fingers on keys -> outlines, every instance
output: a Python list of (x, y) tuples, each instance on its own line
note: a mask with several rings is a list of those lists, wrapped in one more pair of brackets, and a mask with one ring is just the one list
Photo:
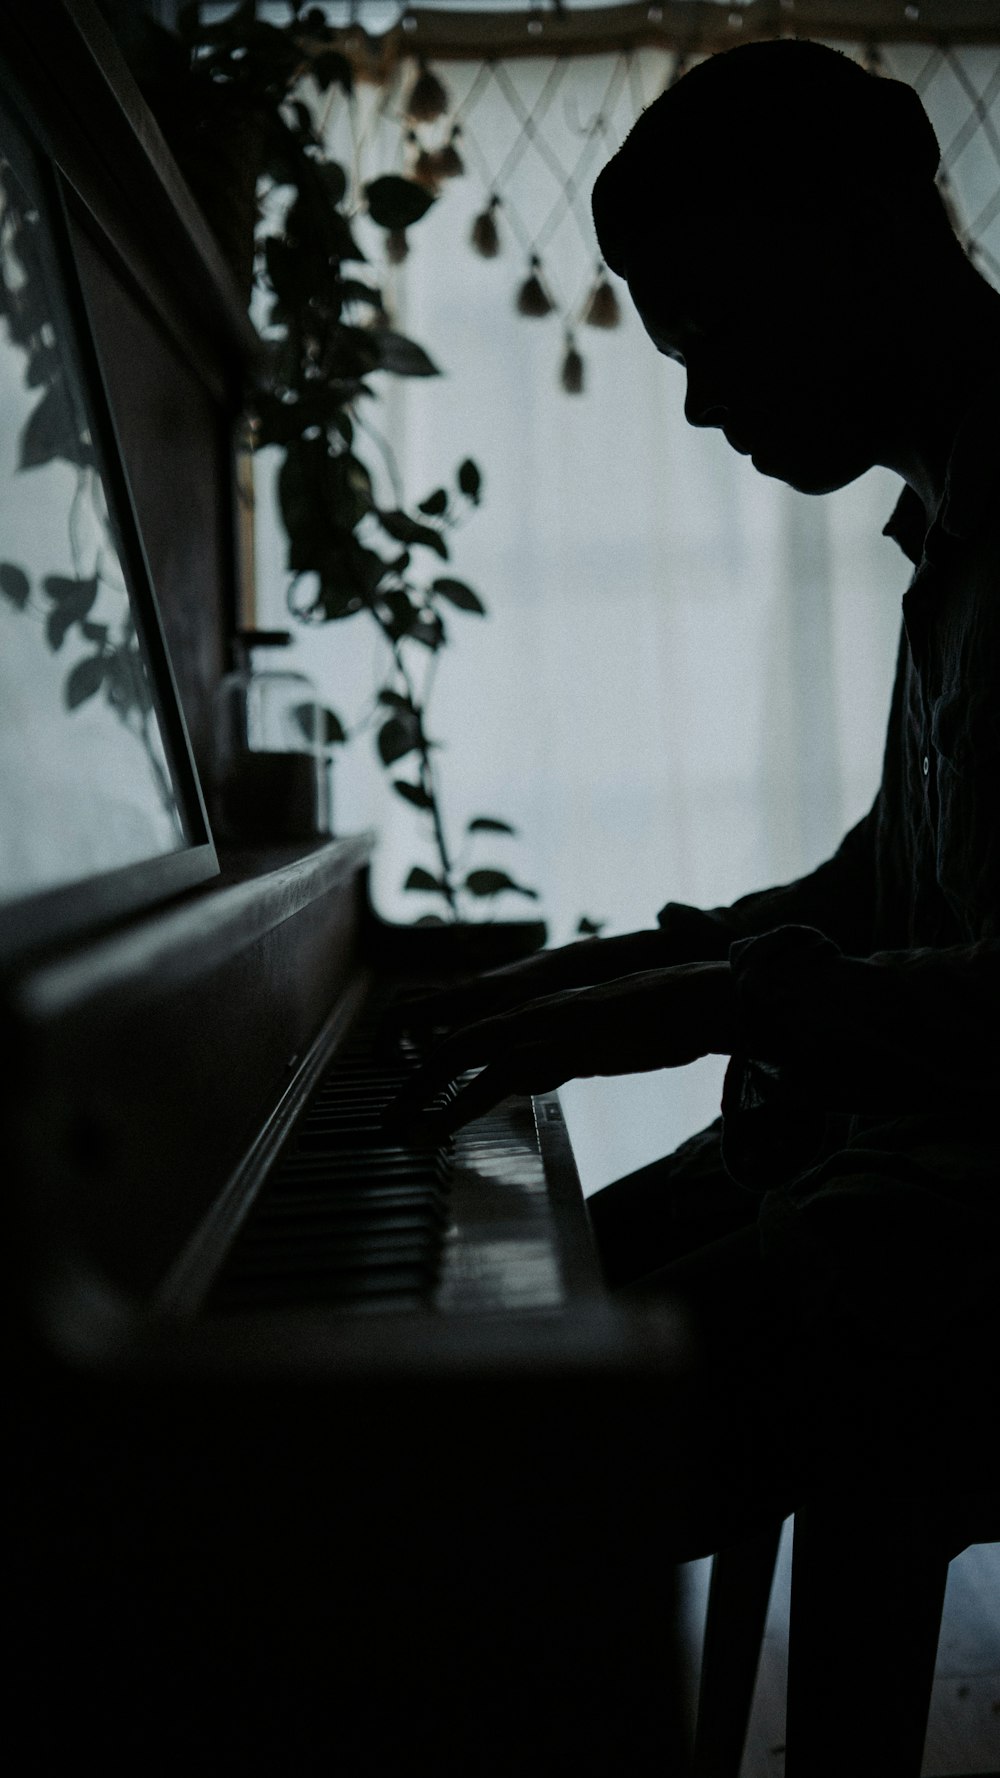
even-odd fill
[[(562, 1082), (553, 1076), (552, 1063), (543, 1045), (511, 1041), (511, 1033), (490, 1020), (469, 1028), (446, 1040), (404, 1088), (386, 1111), (385, 1126), (403, 1132), (412, 1142), (440, 1143), (457, 1128), (485, 1114), (511, 1094), (545, 1091)], [(481, 1072), (455, 1089), (462, 1075), (477, 1066)]]

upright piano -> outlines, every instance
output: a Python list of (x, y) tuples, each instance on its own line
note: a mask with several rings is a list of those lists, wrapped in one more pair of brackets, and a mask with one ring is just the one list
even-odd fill
[(496, 1775), (683, 1774), (687, 1743), (672, 1569), (661, 1548), (658, 1483), (671, 1459), (670, 1406), (690, 1367), (685, 1328), (669, 1306), (625, 1306), (605, 1294), (557, 1094), (508, 1101), (431, 1153), (387, 1140), (380, 1113), (418, 1057), (411, 1044), (384, 1040), (383, 1010), (401, 988), (443, 980), (450, 967), (430, 935), (382, 922), (368, 894), (371, 835), (217, 851), (201, 792), (211, 770), (211, 707), (237, 612), (232, 436), (255, 343), (230, 273), (129, 73), (105, 16), (86, 0), (43, 0), (0, 21), (2, 164), (7, 204), (6, 337), (18, 343), (18, 293), (39, 265), (86, 401), (97, 462), (146, 652), (149, 699), (119, 697), (121, 648), (76, 604), (86, 575), (33, 577), (0, 538), (0, 583), (11, 627), (40, 610), (53, 659), (68, 634), (84, 649), (63, 689), (70, 724), (98, 678), (111, 714), (169, 761), (178, 803), (174, 838), (149, 857), (86, 873), (73, 863), (73, 810), (47, 765), (34, 793), (41, 840), (54, 825), (55, 876), (36, 890), (0, 875), (0, 997), (13, 1508), (8, 1520), (13, 1642), (7, 1743), (21, 1772), (84, 1756), (114, 1774)]

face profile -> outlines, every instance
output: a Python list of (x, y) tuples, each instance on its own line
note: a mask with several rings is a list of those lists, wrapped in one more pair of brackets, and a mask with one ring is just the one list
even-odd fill
[(632, 302), (654, 347), (686, 371), (685, 417), (692, 426), (718, 428), (735, 451), (750, 458), (756, 469), (807, 493), (824, 493), (846, 485), (879, 461), (878, 397), (890, 374), (889, 352), (871, 315), (883, 302), (870, 286), (862, 293), (853, 270), (858, 260), (847, 242), (814, 243), (800, 235), (769, 243), (767, 224), (745, 216), (730, 229), (726, 245), (676, 245), (677, 262), (667, 271), (660, 256), (638, 250), (629, 255), (625, 274)]
[(623, 278), (653, 346), (683, 366), (687, 381), (685, 412), (691, 425), (715, 427), (762, 472), (811, 495), (833, 491), (880, 463), (904, 475), (924, 498), (933, 493), (945, 441), (954, 420), (954, 389), (968, 380), (969, 359), (996, 355), (995, 297), (965, 257), (935, 186), (940, 147), (918, 97), (904, 83), (870, 74), (844, 54), (812, 42), (781, 40), (747, 44), (709, 57), (685, 74), (649, 106), (595, 183), (592, 202), (599, 247), (610, 270)]

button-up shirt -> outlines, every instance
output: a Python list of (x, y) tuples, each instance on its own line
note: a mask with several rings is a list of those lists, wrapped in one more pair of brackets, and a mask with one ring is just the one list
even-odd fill
[(796, 883), (750, 895), (705, 914), (669, 903), (659, 916), (693, 955), (729, 957), (734, 972), (738, 1037), (723, 1100), (725, 1161), (737, 1178), (765, 1194), (761, 1221), (778, 1251), (810, 1256), (816, 1276), (833, 1277), (906, 1342), (931, 1338), (916, 1304), (930, 1291), (946, 1318), (1000, 1263), (1000, 447), (995, 390), (967, 416), (956, 438), (940, 507), (930, 521), (915, 491), (905, 488), (886, 529), (916, 565), (903, 605), (903, 626), (880, 788), (873, 807), (828, 862)]

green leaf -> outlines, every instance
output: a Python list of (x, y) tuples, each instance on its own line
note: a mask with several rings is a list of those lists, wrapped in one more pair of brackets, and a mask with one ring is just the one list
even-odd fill
[(419, 742), (419, 729), (415, 719), (405, 719), (401, 716), (393, 716), (385, 723), (379, 732), (377, 740), (379, 754), (383, 764), (387, 766), (415, 750)]
[(104, 656), (104, 683), (109, 704), (122, 716), (134, 709), (145, 712), (152, 708), (152, 693), (138, 649), (134, 647), (124, 647)]
[(447, 577), (435, 579), (431, 586), (431, 591), (446, 599), (458, 608), (472, 613), (485, 614), (485, 608), (476, 593), (463, 582)]
[(478, 897), (487, 897), (506, 891), (512, 891), (534, 900), (538, 900), (538, 892), (517, 883), (504, 872), (496, 869), (481, 869), (470, 872), (465, 879), (464, 887), (472, 894)]
[(460, 466), (458, 473), (458, 485), (462, 493), (474, 502), (478, 502), (482, 483), (482, 479), (478, 467), (472, 459), (465, 459)]
[(371, 337), (377, 344), (379, 355), (378, 367), (398, 375), (411, 376), (438, 376), (440, 372), (423, 348), (405, 336), (386, 328), (372, 328)]
[(595, 922), (586, 916), (582, 916), (579, 921), (576, 928), (576, 932), (583, 936), (596, 936), (602, 929), (605, 922)]
[(507, 823), (496, 818), (478, 816), (467, 822), (467, 832), (485, 831), (515, 835), (517, 830)]
[(389, 230), (406, 229), (424, 216), (434, 201), (432, 194), (416, 181), (394, 174), (388, 174), (376, 178), (363, 189), (371, 218), (379, 225)]
[(308, 702), (304, 702), (294, 706), (290, 712), (303, 736), (311, 744), (317, 743), (322, 747), (327, 747), (346, 741), (346, 733), (340, 720), (331, 709)]
[(403, 780), (393, 780), (393, 789), (407, 802), (421, 810), (428, 811), (433, 808), (433, 800), (426, 790), (420, 785), (415, 785)]
[(105, 660), (102, 654), (95, 654), (77, 663), (68, 676), (65, 688), (65, 701), (69, 709), (75, 709), (99, 691), (105, 676)]
[[(379, 613), (385, 623), (390, 639), (397, 640), (408, 635), (417, 620), (417, 609), (405, 591), (399, 588), (394, 588), (380, 594), (380, 602), (385, 611)], [(384, 613), (388, 614), (387, 621)]]
[(78, 424), (61, 375), (53, 381), (25, 424), (22, 434), (18, 466), (20, 470), (38, 467), (56, 458), (81, 466), (89, 464), (92, 460), (91, 447), (81, 438)]
[(447, 510), (448, 500), (447, 491), (443, 488), (438, 488), (418, 504), (418, 510), (429, 516), (440, 516)]
[(401, 510), (378, 510), (378, 518), (386, 532), (397, 541), (410, 545), (420, 545), (430, 548), (443, 558), (448, 559), (449, 552), (445, 541), (437, 530), (420, 524)]
[(25, 381), (28, 387), (36, 388), (45, 385), (61, 372), (61, 361), (58, 349), (55, 345), (42, 343), (31, 352), (25, 376)]
[(338, 293), (342, 302), (361, 302), (380, 311), (382, 306), (382, 295), (379, 289), (359, 279), (344, 278), (339, 281)]
[(403, 886), (407, 890), (431, 891), (437, 893), (444, 893), (445, 887), (443, 882), (421, 867), (413, 867), (410, 871)]
[(5, 562), (0, 564), (0, 591), (17, 609), (22, 610), (27, 604), (30, 597), (30, 582), (25, 572), (14, 564)]
[(96, 598), (97, 584), (96, 576), (86, 580), (63, 576), (50, 575), (45, 577), (42, 584), (46, 595), (55, 602), (62, 604), (69, 602), (77, 603), (83, 595), (87, 597), (87, 610)]
[(437, 614), (428, 610), (421, 610), (411, 625), (408, 633), (411, 639), (419, 642), (433, 651), (442, 646), (447, 639), (443, 623)]
[(96, 599), (98, 583), (95, 577), (81, 582), (62, 577), (49, 576), (43, 582), (44, 591), (54, 603), (46, 618), (46, 636), (50, 647), (56, 652), (60, 649), (69, 629), (86, 618)]

